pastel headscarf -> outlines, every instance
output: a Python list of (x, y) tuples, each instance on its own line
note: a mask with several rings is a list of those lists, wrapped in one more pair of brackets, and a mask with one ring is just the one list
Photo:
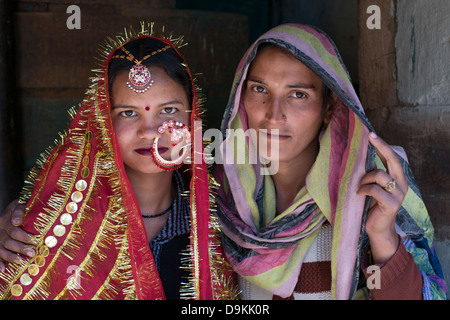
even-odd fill
[[(243, 89), (249, 66), (255, 57), (260, 43), (272, 43), (285, 49), (316, 74), (321, 80), (338, 98), (337, 104), (330, 123), (320, 135), (320, 150), (316, 160), (307, 177), (306, 186), (300, 190), (291, 206), (275, 218), (275, 191), (271, 177), (258, 174), (262, 164), (235, 164), (226, 162), (217, 171), (217, 178), (223, 185), (217, 198), (220, 206), (218, 216), (223, 228), (223, 245), (228, 259), (237, 273), (249, 281), (282, 297), (290, 296), (298, 279), (303, 259), (325, 220), (333, 226), (333, 235), (331, 260), (332, 278), (332, 296), (336, 299), (353, 299), (358, 286), (362, 257), (368, 246), (368, 238), (364, 231), (364, 222), (370, 199), (356, 194), (360, 179), (367, 172), (382, 165), (368, 141), (368, 135), (373, 129), (364, 112), (357, 95), (351, 83), (349, 75), (333, 42), (322, 31), (310, 26), (291, 24), (285, 24), (272, 29), (260, 37), (248, 50), (238, 66), (229, 100), (222, 123), (222, 133), (226, 138), (228, 129), (248, 130), (247, 117), (242, 101)], [(408, 251), (412, 253), (424, 279), (423, 292), (425, 299), (445, 298), (445, 285), (440, 267), (433, 249), (433, 228), (404, 154), (400, 148), (396, 148), (408, 178), (409, 188), (402, 207), (398, 213), (396, 226)], [(249, 143), (233, 144), (229, 135), (223, 142), (223, 158), (237, 159), (237, 155), (252, 153)]]

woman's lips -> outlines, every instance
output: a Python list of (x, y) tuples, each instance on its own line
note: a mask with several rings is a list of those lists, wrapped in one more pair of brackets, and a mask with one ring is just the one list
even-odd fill
[(286, 140), (290, 138), (290, 136), (286, 135), (276, 134), (272, 134), (268, 132), (266, 131), (268, 130), (260, 130), (259, 134), (260, 134), (262, 138), (266, 138), (267, 140), (278, 141), (282, 141)]
[[(146, 156), (151, 156), (152, 147), (149, 148), (143, 148), (135, 149), (135, 152), (141, 155)], [(158, 153), (161, 155), (168, 151), (169, 149), (165, 147), (159, 147), (158, 149)]]

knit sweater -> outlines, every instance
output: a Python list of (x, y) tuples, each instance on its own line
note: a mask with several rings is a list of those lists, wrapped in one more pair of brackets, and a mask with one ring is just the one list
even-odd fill
[[(293, 293), (288, 299), (295, 300), (327, 300), (332, 299), (331, 292), (331, 260), (332, 234), (333, 230), (331, 225), (327, 223), (322, 228), (310, 249), (308, 251), (303, 262), (298, 280)], [(383, 265), (376, 265), (379, 269), (379, 288), (370, 289), (370, 298), (376, 300), (389, 299), (398, 300), (402, 299), (409, 300), (417, 300), (422, 299), (422, 278), (411, 254), (407, 252), (402, 242), (403, 241), (399, 241), (399, 246), (395, 254)], [(281, 297), (275, 296), (270, 292), (260, 288), (239, 276), (239, 284), (241, 291), (241, 298), (245, 300), (249, 299), (253, 300), (282, 299)], [(372, 274), (368, 269), (369, 265), (366, 258), (363, 262), (362, 271), (367, 280)]]

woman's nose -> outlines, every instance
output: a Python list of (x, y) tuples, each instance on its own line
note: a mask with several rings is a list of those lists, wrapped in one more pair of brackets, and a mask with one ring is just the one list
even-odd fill
[(139, 127), (137, 132), (139, 138), (144, 139), (152, 140), (156, 138), (159, 134), (158, 129), (161, 125), (162, 124), (158, 122), (160, 121), (156, 121), (153, 119), (142, 119), (139, 124)]
[(283, 108), (283, 104), (282, 100), (276, 97), (271, 97), (266, 103), (266, 116), (265, 114), (266, 119), (270, 122), (275, 123), (283, 122), (285, 118), (284, 115)]

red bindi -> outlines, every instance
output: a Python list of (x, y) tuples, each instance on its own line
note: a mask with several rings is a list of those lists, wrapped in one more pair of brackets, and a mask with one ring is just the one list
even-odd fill
[(147, 105), (145, 108), (146, 111), (149, 111), (150, 109), (149, 105), (148, 107)]

